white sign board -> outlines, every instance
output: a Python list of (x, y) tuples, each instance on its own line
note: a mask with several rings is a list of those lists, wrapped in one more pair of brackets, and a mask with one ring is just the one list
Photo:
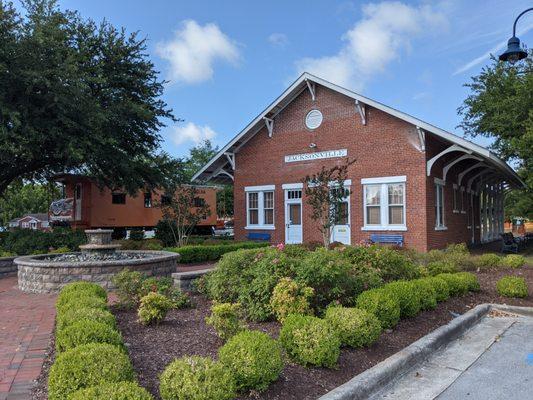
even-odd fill
[(303, 161), (307, 161), (321, 159), (338, 158), (347, 156), (347, 149), (340, 149), (338, 150), (330, 150), (318, 152), (289, 155), (285, 156), (285, 162), (287, 163)]

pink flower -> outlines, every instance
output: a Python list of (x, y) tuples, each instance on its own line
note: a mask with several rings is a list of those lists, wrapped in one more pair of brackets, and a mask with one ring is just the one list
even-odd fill
[(279, 251), (283, 251), (285, 247), (284, 243), (279, 243), (276, 247)]

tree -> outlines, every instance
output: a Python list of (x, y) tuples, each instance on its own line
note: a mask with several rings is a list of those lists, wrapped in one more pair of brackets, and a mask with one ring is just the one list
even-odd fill
[(45, 213), (47, 212), (51, 202), (60, 196), (60, 190), (54, 183), (42, 184), (24, 183), (20, 181), (16, 181), (11, 184), (0, 198), (0, 226), (7, 226), (10, 220), (28, 213)]
[(210, 207), (199, 195), (199, 189), (191, 185), (178, 184), (172, 188), (167, 188), (166, 192), (158, 206), (162, 209), (163, 220), (167, 222), (167, 226), (171, 232), (175, 245), (179, 247), (186, 245), (190, 235), (193, 231), (196, 225), (203, 219), (207, 218), (211, 213)]
[(514, 191), (507, 197), (505, 213), (507, 217), (518, 216), (526, 216), (533, 219), (533, 62), (533, 51), (529, 51), (528, 57), (515, 65), (497, 61), (493, 56), (491, 65), (485, 67), (479, 75), (472, 78), (471, 82), (464, 85), (472, 91), (457, 112), (464, 118), (460, 126), (466, 134), (472, 137), (482, 136), (494, 139), (492, 149), (507, 161), (515, 162), (518, 168), (518, 172), (527, 185), (527, 189)]
[(306, 202), (310, 205), (312, 210), (311, 217), (317, 223), (317, 227), (322, 236), (324, 246), (327, 248), (330, 243), (332, 229), (344, 215), (340, 214), (344, 211), (341, 206), (345, 199), (350, 193), (349, 189), (345, 188), (344, 183), (347, 177), (349, 166), (353, 164), (356, 160), (348, 160), (343, 164), (335, 166), (329, 169), (323, 166), (319, 172), (305, 177), (303, 181), (305, 189)]
[(176, 162), (160, 150), (161, 137), (158, 133), (165, 119), (175, 121), (171, 111), (161, 97), (164, 85), (146, 54), (146, 40), (138, 38), (138, 33), (127, 34), (124, 29), (117, 29), (105, 21), (98, 24), (91, 20), (83, 19), (77, 12), (61, 11), (54, 0), (22, 0), (25, 13), (20, 14), (10, 2), (0, 2), (0, 195), (4, 192), (11, 182), (18, 179), (44, 179), (56, 173), (67, 171), (91, 176), (106, 186), (123, 188), (132, 194), (144, 186), (158, 187), (164, 182), (166, 174), (176, 167)]

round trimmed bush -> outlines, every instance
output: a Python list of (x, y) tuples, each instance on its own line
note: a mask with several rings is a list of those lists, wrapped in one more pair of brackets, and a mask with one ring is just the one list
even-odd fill
[(478, 267), (483, 268), (495, 268), (499, 266), (501, 264), (502, 258), (497, 255), (498, 254), (490, 253), (485, 253), (476, 258), (475, 262)]
[(284, 322), (280, 331), (279, 339), (283, 347), (291, 358), (302, 365), (309, 365), (331, 367), (336, 365), (340, 352), (340, 348), (341, 342), (335, 330), (329, 322), (315, 317), (292, 314), (287, 317)]
[(433, 286), (430, 282), (425, 279), (419, 279), (412, 281), (412, 283), (419, 294), (420, 300), (420, 308), (423, 310), (428, 310), (435, 309), (437, 305), (437, 297), (436, 292)]
[(89, 292), (107, 301), (107, 293), (105, 289), (99, 285), (95, 283), (84, 281), (79, 281), (77, 282), (69, 283), (62, 288), (59, 295), (58, 294), (58, 299), (70, 293), (83, 291), (85, 292)]
[(196, 356), (179, 358), (168, 365), (160, 377), (160, 395), (163, 400), (188, 400), (192, 399), (213, 400), (229, 400), (236, 397), (236, 388), (234, 379), (230, 371), (223, 365), (208, 358)]
[(291, 278), (286, 277), (281, 279), (275, 287), (270, 300), (270, 305), (272, 310), (276, 316), (277, 320), (281, 322), (290, 314), (297, 314), (312, 315), (313, 311), (310, 305), (310, 300), (314, 294), (314, 288), (304, 286), (292, 280)]
[(235, 379), (238, 391), (249, 390), (253, 390), (262, 391), (268, 388), (269, 384), (277, 380), (283, 368), (283, 364), (281, 348), (278, 342), (265, 333), (258, 331), (245, 330), (232, 337), (226, 344), (219, 349), (219, 362), (231, 371)]
[(357, 298), (356, 303), (357, 308), (363, 309), (375, 315), (379, 319), (382, 329), (390, 329), (397, 325), (400, 318), (400, 306), (395, 297), (386, 291), (378, 288), (379, 289), (373, 289), (362, 292)]
[(475, 274), (468, 272), (461, 272), (456, 274), (458, 276), (463, 280), (468, 287), (468, 291), (476, 292), (480, 291), (480, 285), (477, 277)]
[(518, 268), (522, 267), (525, 263), (525, 259), (523, 256), (516, 254), (510, 254), (506, 256), (501, 260), (501, 262), (502, 266), (508, 268)]
[(120, 382), (116, 383), (105, 383), (95, 386), (77, 391), (68, 398), (70, 400), (153, 400), (152, 395), (145, 389), (141, 387), (136, 383), (132, 382)]
[(65, 298), (61, 303), (56, 302), (56, 308), (58, 316), (72, 309), (83, 308), (92, 308), (104, 310), (107, 310), (108, 306), (106, 301), (101, 298), (87, 292), (80, 292), (81, 296)]
[(363, 347), (368, 346), (375, 342), (379, 337), (382, 330), (380, 322), (376, 316), (368, 311), (356, 308), (335, 307), (331, 307), (326, 310), (325, 320), (330, 323), (335, 329), (341, 341), (342, 345), (353, 347)]
[(421, 308), (421, 301), (419, 292), (415, 285), (409, 281), (396, 281), (387, 284), (382, 288), (388, 293), (393, 296), (400, 306), (400, 314), (402, 318), (408, 317), (412, 317), (418, 314)]
[(499, 294), (506, 297), (524, 298), (528, 296), (528, 288), (525, 280), (523, 277), (507, 276), (500, 279), (497, 283), (496, 287)]
[(108, 325), (107, 324), (95, 321), (80, 321), (74, 323), (67, 327), (58, 331), (56, 335), (56, 351), (59, 353), (69, 350), (83, 344), (96, 343), (106, 343), (119, 346), (123, 345), (121, 334), (116, 330)]
[(56, 317), (56, 328), (58, 331), (80, 321), (94, 321), (106, 324), (107, 325), (112, 328), (116, 328), (116, 321), (114, 316), (109, 311), (96, 308), (90, 308), (85, 307), (81, 308), (71, 308)]
[(439, 277), (428, 277), (423, 279), (427, 280), (430, 284), (431, 284), (435, 291), (436, 298), (437, 302), (439, 302), (446, 301), (449, 297), (450, 296), (449, 289), (447, 282), (443, 279)]
[(139, 322), (145, 325), (158, 324), (163, 321), (167, 313), (173, 306), (172, 302), (164, 295), (155, 292), (151, 292), (142, 298), (140, 304), (138, 311)]
[(205, 322), (213, 327), (220, 338), (225, 341), (241, 331), (246, 327), (242, 320), (242, 311), (240, 303), (215, 303), (211, 306), (211, 315), (205, 318)]
[(134, 381), (134, 373), (129, 358), (119, 347), (108, 344), (92, 343), (79, 346), (63, 353), (58, 356), (55, 361), (50, 370), (48, 381), (48, 396), (49, 400), (67, 400), (70, 394), (82, 389), (108, 382)]
[(448, 286), (450, 296), (454, 296), (463, 295), (467, 293), (469, 289), (469, 285), (468, 281), (461, 277), (457, 274), (445, 273), (447, 274), (441, 274), (436, 277), (440, 278), (445, 280)]
[(435, 261), (427, 263), (427, 270), (431, 276), (435, 276), (442, 273), (454, 273), (459, 271), (457, 265), (454, 261), (446, 259)]

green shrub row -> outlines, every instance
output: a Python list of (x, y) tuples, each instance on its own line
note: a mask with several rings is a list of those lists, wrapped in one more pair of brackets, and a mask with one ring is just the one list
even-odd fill
[(181, 247), (175, 247), (167, 248), (166, 250), (178, 253), (180, 254), (179, 263), (195, 263), (219, 260), (224, 254), (242, 249), (249, 249), (265, 247), (269, 246), (269, 243), (261, 242), (235, 242), (235, 243), (208, 245), (189, 245)]
[(5, 255), (23, 255), (48, 253), (52, 249), (61, 249), (61, 252), (70, 251), (79, 251), (79, 245), (86, 243), (86, 237), (84, 232), (80, 230), (73, 230), (66, 228), (55, 228), (49, 232), (27, 229), (17, 229), (19, 228), (0, 233), (0, 248)]
[(106, 291), (97, 284), (85, 282), (76, 282), (65, 286), (61, 291), (56, 302), (56, 330), (55, 334), (56, 358), (49, 372), (48, 385), (48, 399), (53, 400), (102, 400), (106, 399), (117, 400), (127, 399), (138, 400), (149, 400), (153, 397), (144, 389), (135, 384), (134, 372), (120, 333), (116, 328), (115, 317), (108, 311)]

